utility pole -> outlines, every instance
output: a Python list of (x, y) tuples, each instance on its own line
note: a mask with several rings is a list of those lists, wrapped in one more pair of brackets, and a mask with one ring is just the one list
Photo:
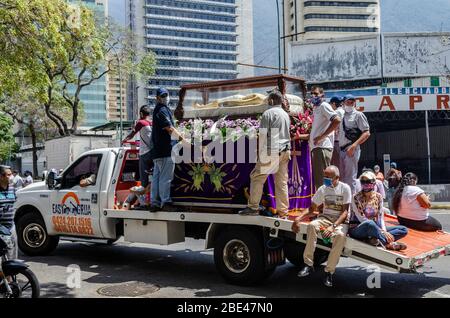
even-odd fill
[(278, 43), (278, 73), (281, 74), (281, 38), (280, 21), (280, 17), (279, 4), (278, 0), (274, 0), (276, 1), (277, 11), (277, 17), (278, 35), (277, 41)]

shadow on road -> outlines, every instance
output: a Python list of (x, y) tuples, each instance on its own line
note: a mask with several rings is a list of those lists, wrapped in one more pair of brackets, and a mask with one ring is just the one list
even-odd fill
[[(298, 269), (288, 263), (280, 268), (266, 281), (259, 286), (247, 287), (233, 286), (224, 282), (220, 275), (216, 272), (212, 255), (201, 251), (183, 250), (172, 251), (164, 249), (118, 245), (111, 246), (83, 243), (66, 243), (60, 245), (54, 255), (43, 257), (23, 257), (26, 261), (45, 264), (49, 266), (66, 266), (74, 264), (79, 265), (82, 271), (94, 274), (83, 282), (99, 284), (114, 284), (135, 281), (158, 285), (162, 289), (170, 287), (180, 290), (186, 290), (193, 291), (193, 295), (199, 297), (225, 297), (239, 294), (263, 297), (421, 297), (430, 292), (450, 284), (450, 278), (430, 277), (420, 274), (413, 274), (381, 273), (380, 289), (369, 289), (366, 284), (367, 279), (371, 273), (366, 271), (365, 267), (355, 266), (339, 267), (335, 276), (335, 288), (327, 288), (322, 284), (323, 270), (318, 270), (309, 277), (303, 278), (297, 278)], [(67, 297), (73, 297), (72, 292), (64, 285), (55, 283), (41, 286), (46, 297), (60, 296)]]

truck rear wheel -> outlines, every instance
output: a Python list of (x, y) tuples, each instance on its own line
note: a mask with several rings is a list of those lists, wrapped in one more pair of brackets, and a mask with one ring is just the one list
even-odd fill
[(17, 222), (17, 233), (18, 245), (21, 251), (25, 254), (31, 256), (47, 255), (55, 250), (59, 242), (59, 237), (48, 235), (48, 233), (44, 222), (42, 218), (39, 214), (32, 212), (34, 213), (28, 213), (20, 217)]
[(221, 232), (215, 241), (214, 250), (214, 258), (216, 267), (220, 274), (224, 277), (226, 281), (232, 284), (246, 286), (255, 284), (260, 282), (271, 275), (274, 269), (266, 270), (265, 268), (263, 243), (262, 238), (252, 231), (244, 227), (228, 227)]
[[(284, 247), (284, 252), (286, 257), (289, 261), (291, 263), (295, 266), (300, 268), (304, 266), (303, 256), (304, 250), (306, 245), (302, 243), (293, 241), (286, 241)], [(314, 254), (314, 266), (319, 266), (325, 262), (326, 262), (329, 254), (327, 251), (317, 248)]]

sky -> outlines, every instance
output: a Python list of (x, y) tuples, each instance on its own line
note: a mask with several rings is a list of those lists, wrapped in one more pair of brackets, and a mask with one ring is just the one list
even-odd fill
[[(450, 0), (381, 0), (381, 24), (382, 32), (399, 32), (450, 31)], [(253, 1), (254, 9), (254, 50), (255, 64), (276, 67), (278, 66), (277, 31), (276, 4), (276, 0), (243, 0), (246, 1)], [(109, 6), (110, 16), (119, 22), (124, 23), (125, 17), (124, 0), (109, 0)], [(268, 74), (259, 72), (256, 74)]]

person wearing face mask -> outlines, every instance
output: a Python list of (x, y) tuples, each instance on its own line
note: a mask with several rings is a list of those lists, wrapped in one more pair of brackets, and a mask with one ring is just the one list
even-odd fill
[(151, 205), (150, 212), (162, 211), (173, 212), (177, 209), (172, 205), (171, 192), (171, 183), (174, 175), (175, 163), (172, 157), (172, 146), (178, 141), (186, 142), (180, 133), (176, 129), (172, 113), (169, 108), (170, 98), (168, 90), (164, 88), (158, 88), (156, 95), (157, 104), (153, 112), (152, 129), (151, 139), (153, 144), (152, 153), (152, 157), (154, 165), (151, 187)]
[(322, 205), (323, 209), (317, 219), (308, 224), (307, 231), (307, 241), (303, 257), (306, 266), (299, 272), (298, 276), (303, 277), (307, 276), (313, 271), (314, 261), (314, 253), (319, 232), (323, 239), (331, 239), (332, 245), (325, 270), (325, 278), (324, 283), (328, 288), (333, 285), (332, 278), (341, 255), (343, 249), (345, 245), (348, 227), (347, 223), (351, 201), (351, 192), (349, 186), (339, 181), (340, 176), (339, 169), (335, 166), (328, 166), (323, 173), (324, 175), (323, 184), (314, 195), (310, 209), (304, 212), (296, 218), (292, 226), (292, 230), (297, 234), (300, 230), (300, 226), (302, 219), (309, 214), (318, 211)]
[(17, 238), (15, 227), (14, 220), (15, 213), (14, 204), (16, 200), (16, 192), (14, 188), (13, 181), (13, 175), (9, 166), (0, 165), (0, 224), (8, 229), (11, 233), (12, 240), (13, 244), (13, 248), (8, 251), (8, 255), (9, 259), (18, 259)]
[(370, 136), (370, 127), (366, 116), (361, 112), (356, 110), (356, 98), (352, 95), (346, 95), (344, 103), (344, 107), (345, 113), (339, 128), (340, 164), (341, 162), (342, 181), (351, 186), (352, 194), (356, 192), (356, 181), (358, 173), (358, 164), (361, 152), (360, 146), (366, 142)]
[(315, 86), (311, 88), (311, 93), (312, 97), (311, 101), (314, 107), (313, 112), (313, 120), (309, 143), (310, 147), (314, 183), (316, 191), (322, 184), (323, 176), (323, 172), (331, 163), (332, 156), (334, 145), (334, 133), (338, 128), (341, 121), (339, 114), (334, 110), (330, 104), (324, 102), (324, 92), (322, 88)]
[(375, 165), (374, 167), (374, 171), (376, 176), (376, 179), (382, 182), (384, 182), (385, 178), (384, 179), (384, 174), (382, 173), (379, 165)]
[(421, 231), (432, 232), (442, 230), (442, 225), (438, 220), (429, 215), (429, 210), (431, 207), (430, 199), (421, 188), (417, 187), (418, 177), (413, 173), (407, 173), (402, 179), (399, 186), (395, 192), (392, 204), (394, 210), (397, 214), (399, 223), (409, 228)]
[[(331, 162), (331, 165), (337, 166), (340, 170), (340, 158), (339, 137), (339, 129), (336, 129), (334, 133), (334, 145)], [(337, 96), (333, 96), (330, 100), (330, 105), (332, 106), (333, 110), (335, 110), (341, 120), (342, 120), (343, 117), (345, 112), (342, 106), (344, 99), (343, 97), (336, 95)]]
[(353, 198), (349, 227), (349, 236), (355, 239), (365, 241), (370, 244), (376, 246), (381, 243), (387, 249), (396, 251), (403, 250), (407, 248), (406, 244), (397, 241), (406, 236), (408, 232), (407, 228), (403, 226), (398, 226), (386, 227), (384, 216), (383, 197), (379, 193), (375, 191), (376, 185), (376, 176), (372, 171), (366, 171), (360, 177), (361, 191), (355, 194)]

